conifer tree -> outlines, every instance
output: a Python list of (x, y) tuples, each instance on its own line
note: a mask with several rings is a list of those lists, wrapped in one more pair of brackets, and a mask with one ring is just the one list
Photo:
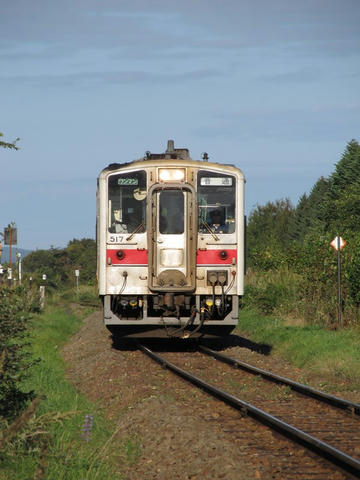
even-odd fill
[(360, 144), (355, 140), (351, 140), (348, 144), (342, 157), (336, 165), (335, 170), (329, 179), (329, 188), (324, 201), (323, 210), (326, 230), (336, 234), (346, 231), (355, 232), (360, 232)]

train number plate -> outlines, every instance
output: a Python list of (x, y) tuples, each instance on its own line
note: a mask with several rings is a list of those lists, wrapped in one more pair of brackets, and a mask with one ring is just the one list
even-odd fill
[(123, 242), (124, 238), (124, 236), (122, 235), (110, 235), (109, 239), (109, 243), (110, 243), (114, 244)]

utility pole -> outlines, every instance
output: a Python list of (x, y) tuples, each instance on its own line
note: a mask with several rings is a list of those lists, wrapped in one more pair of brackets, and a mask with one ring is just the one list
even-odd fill
[(4, 229), (4, 233), (5, 245), (9, 245), (9, 267), (11, 270), (12, 266), (12, 247), (13, 245), (17, 245), (17, 230), (15, 222), (12, 222)]

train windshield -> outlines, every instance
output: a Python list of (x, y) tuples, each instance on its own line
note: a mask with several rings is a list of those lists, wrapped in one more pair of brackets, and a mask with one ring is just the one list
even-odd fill
[(108, 184), (108, 228), (110, 233), (141, 233), (146, 231), (146, 197), (147, 193), (146, 186), (146, 175), (145, 171), (138, 171), (113, 175), (109, 177)]
[(198, 229), (199, 233), (219, 233), (228, 234), (235, 232), (235, 198), (236, 184), (235, 177), (230, 175), (207, 171), (199, 171), (197, 189), (198, 187)]

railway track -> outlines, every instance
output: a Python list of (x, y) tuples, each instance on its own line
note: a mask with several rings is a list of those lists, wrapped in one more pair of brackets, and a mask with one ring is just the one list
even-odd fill
[[(224, 383), (216, 379), (204, 379), (174, 364), (163, 356), (159, 355), (140, 343), (139, 348), (147, 355), (161, 365), (225, 403), (260, 422), (321, 456), (354, 478), (360, 478), (360, 464), (358, 447), (360, 443), (359, 423), (360, 405), (347, 401), (266, 371), (211, 350), (200, 345), (195, 355), (201, 354), (212, 357), (218, 361), (237, 367), (232, 373), (231, 377), (236, 381), (243, 382), (245, 378), (237, 376), (238, 369), (242, 370), (241, 375), (256, 375), (261, 378), (284, 386), (296, 392), (295, 397), (290, 401), (288, 397), (283, 402), (269, 401), (269, 390), (266, 397), (257, 401), (257, 407), (234, 394), (219, 387), (218, 383)], [(203, 364), (200, 369), (206, 378), (209, 369), (213, 371), (213, 365), (208, 367)], [(305, 396), (309, 397), (310, 406), (305, 406)], [(331, 436), (331, 444), (326, 440)], [(299, 427), (305, 425), (305, 430)]]
[(295, 391), (329, 404), (335, 407), (346, 410), (355, 415), (360, 415), (360, 405), (316, 389), (292, 380), (257, 367), (233, 358), (219, 353), (206, 347), (199, 345), (199, 350), (204, 353), (211, 356), (220, 361), (225, 363), (242, 369), (247, 372), (261, 376), (265, 379), (276, 383), (288, 386)]

